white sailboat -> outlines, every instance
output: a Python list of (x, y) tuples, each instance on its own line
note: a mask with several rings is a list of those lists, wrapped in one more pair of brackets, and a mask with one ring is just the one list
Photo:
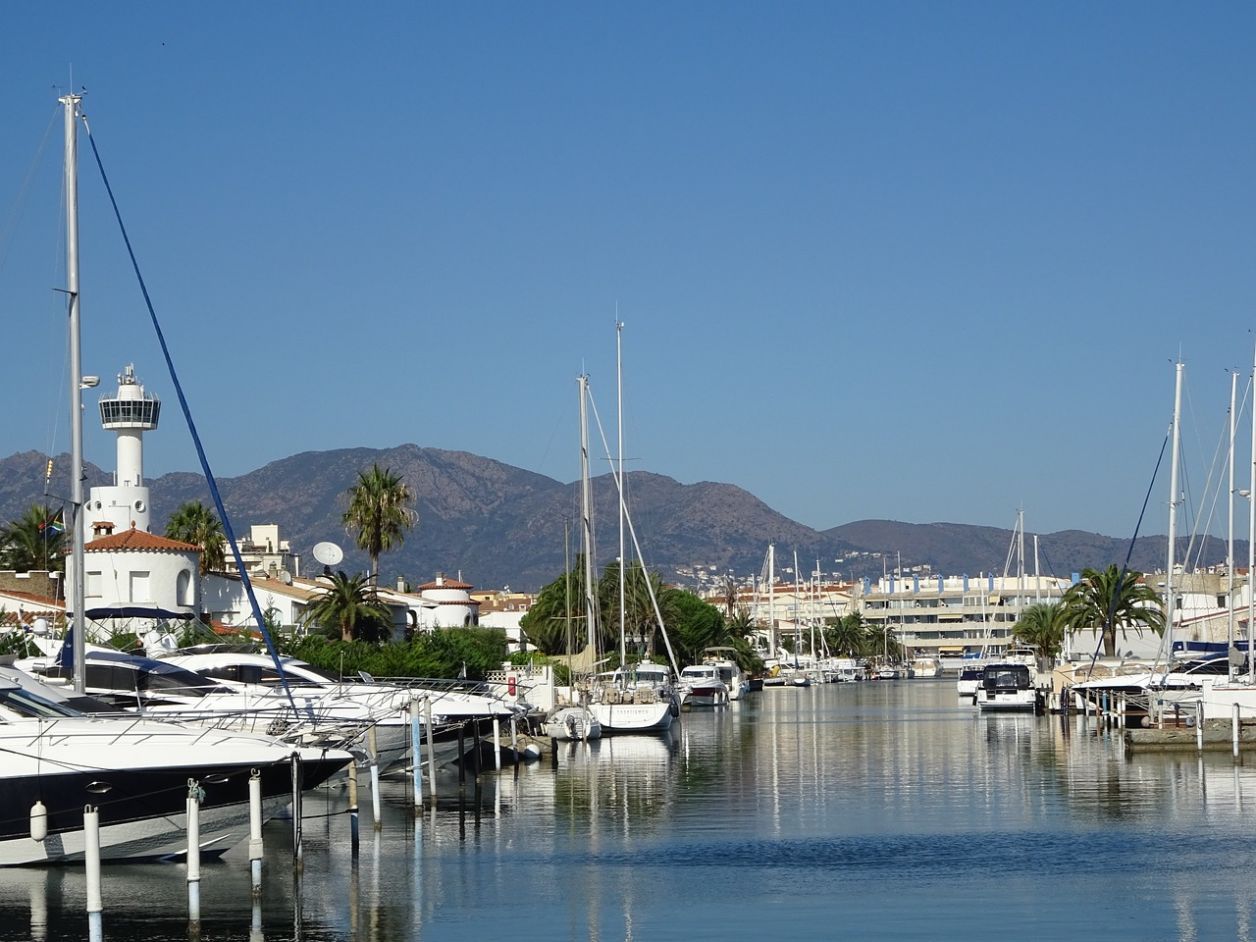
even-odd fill
[[(674, 701), (651, 686), (631, 684), (630, 671), (621, 669), (608, 676), (601, 676), (591, 685), (589, 702), (585, 705), (598, 723), (603, 735), (630, 733), (659, 733), (669, 729), (674, 718)], [(589, 649), (595, 651), (598, 635), (598, 608), (595, 589), (596, 581), (594, 560), (595, 544), (593, 534), (587, 415), (588, 377), (582, 374), (578, 379), (580, 402), (581, 486), (582, 539), (585, 570), (585, 607)], [(621, 652), (627, 647), (621, 618)], [(622, 506), (622, 482), (617, 478)]]

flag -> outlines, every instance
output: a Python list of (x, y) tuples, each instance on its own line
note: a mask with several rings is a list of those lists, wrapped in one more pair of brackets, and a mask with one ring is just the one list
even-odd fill
[(39, 527), (41, 532), (48, 531), (54, 534), (60, 534), (64, 532), (65, 528), (62, 508), (57, 511), (52, 518), (41, 523)]

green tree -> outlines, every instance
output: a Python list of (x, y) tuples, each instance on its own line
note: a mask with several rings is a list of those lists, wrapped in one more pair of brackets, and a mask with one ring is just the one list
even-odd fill
[(61, 513), (45, 505), (32, 505), (20, 518), (0, 527), (0, 568), (10, 569), (21, 572), (40, 570), (63, 572), (65, 566), (63, 549), (68, 543), (64, 535), (64, 523)]
[(189, 501), (177, 508), (166, 525), (166, 537), (197, 546), (200, 552), (199, 572), (203, 576), (212, 571), (222, 572), (225, 568), (225, 539), (222, 525), (215, 512), (198, 501)]
[(1114, 563), (1104, 570), (1085, 569), (1079, 582), (1067, 591), (1060, 602), (1066, 609), (1065, 622), (1070, 633), (1092, 630), (1102, 633), (1105, 657), (1115, 656), (1118, 628), (1123, 639), (1131, 628), (1140, 637), (1144, 629), (1160, 633), (1164, 631), (1165, 617), (1162, 602), (1155, 590), (1141, 581), (1142, 574), (1135, 571), (1120, 571)]
[(338, 631), (342, 641), (362, 640), (374, 643), (387, 638), (392, 628), (391, 611), (377, 600), (369, 576), (363, 574), (349, 576), (343, 571), (336, 571), (325, 591), (311, 603), (305, 614), (305, 623), (333, 633)]
[(520, 627), (528, 642), (546, 654), (576, 653), (584, 648), (587, 632), (585, 625), (584, 572), (582, 558), (578, 556), (572, 570), (562, 574), (542, 589), (534, 603), (520, 621)]
[(729, 636), (735, 639), (749, 639), (757, 626), (748, 606), (740, 605), (731, 615), (726, 617), (725, 624)]
[(700, 662), (704, 651), (708, 647), (727, 644), (730, 640), (723, 617), (719, 609), (690, 592), (674, 588), (667, 590), (671, 610), (674, 614), (667, 623), (670, 637), (677, 656), (682, 665)]
[(891, 662), (900, 660), (902, 655), (902, 648), (896, 637), (892, 626), (884, 623), (869, 623), (866, 628), (862, 650), (862, 654), (867, 657), (886, 658)]
[(1052, 663), (1061, 652), (1067, 627), (1067, 612), (1065, 606), (1058, 602), (1032, 605), (1023, 611), (1013, 630), (1013, 638), (1036, 649), (1041, 660)]
[(413, 493), (398, 474), (373, 464), (369, 470), (359, 472), (358, 481), (348, 490), (349, 504), (343, 518), (346, 529), (354, 538), (358, 547), (366, 552), (370, 560), (372, 592), (378, 586), (379, 570), (379, 558), (382, 553), (404, 542), (405, 531), (417, 524), (417, 513), (412, 509)]

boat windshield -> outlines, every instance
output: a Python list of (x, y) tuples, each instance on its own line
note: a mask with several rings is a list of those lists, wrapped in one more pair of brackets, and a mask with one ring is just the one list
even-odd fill
[(985, 690), (1005, 689), (1012, 689), (1022, 690), (1030, 688), (1030, 676), (1028, 667), (1024, 665), (1012, 664), (988, 665), (984, 671), (982, 681)]
[(12, 715), (25, 718), (68, 717), (82, 716), (78, 712), (51, 701), (18, 687), (0, 688), (0, 708)]

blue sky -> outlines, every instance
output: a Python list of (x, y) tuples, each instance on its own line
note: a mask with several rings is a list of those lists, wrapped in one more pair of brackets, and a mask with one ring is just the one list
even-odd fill
[[(602, 416), (614, 417), (614, 312), (624, 321), (626, 435), (631, 465), (686, 481), (737, 483), (790, 517), (820, 529), (867, 517), (1009, 526), (1022, 505), (1030, 531), (1078, 528), (1126, 537), (1132, 530), (1172, 411), (1172, 360), (1181, 352), (1188, 370), (1183, 452), (1192, 499), (1201, 501), (1229, 402), (1228, 368), (1250, 372), (1256, 322), (1256, 8), (1249, 4), (797, 3), (783, 4), (291, 4), (10, 6), (0, 38), (0, 301), (11, 408), (0, 426), (0, 453), (68, 448), (60, 224), (60, 127), (54, 86), (85, 85), (86, 107), (217, 475), (237, 475), (298, 451), (408, 443), (474, 452), (567, 481), (577, 477), (575, 375), (587, 367)], [(127, 361), (168, 404), (161, 430), (147, 440), (146, 473), (195, 469), (196, 459), (85, 143), (81, 200), (84, 369), (111, 379)], [(88, 459), (110, 468), (112, 445), (89, 421)], [(1152, 503), (1148, 531), (1164, 532), (1167, 472)]]

